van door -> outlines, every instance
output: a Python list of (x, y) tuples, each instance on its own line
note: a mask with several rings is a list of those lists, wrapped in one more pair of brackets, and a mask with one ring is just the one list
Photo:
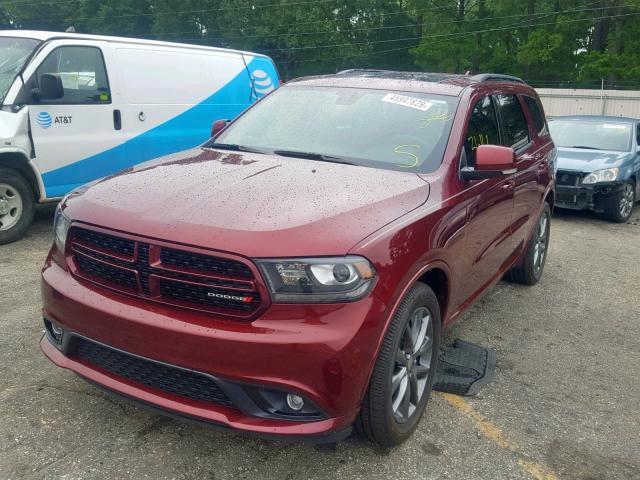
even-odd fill
[(209, 139), (213, 122), (219, 119), (233, 119), (252, 102), (249, 76), (241, 55), (234, 52), (159, 46), (123, 45), (116, 47), (115, 52), (122, 87), (123, 107), (123, 121), (131, 138), (127, 144), (128, 153), (136, 163), (195, 147)]
[(37, 87), (42, 74), (54, 74), (60, 77), (64, 91), (62, 98), (34, 100), (29, 107), (30, 124), (35, 151), (35, 162), (42, 173), (47, 197), (59, 197), (80, 185), (113, 172), (115, 167), (99, 162), (86, 161), (98, 154), (106, 151), (122, 141), (119, 137), (120, 123), (118, 106), (113, 102), (110, 81), (103, 51), (99, 44), (92, 45), (83, 43), (52, 46), (41, 53), (42, 60), (28, 78), (25, 88)]

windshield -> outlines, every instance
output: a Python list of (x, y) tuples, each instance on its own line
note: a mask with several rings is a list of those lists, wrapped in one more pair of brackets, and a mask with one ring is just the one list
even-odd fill
[(632, 134), (632, 125), (628, 123), (612, 121), (574, 120), (552, 119), (549, 122), (549, 126), (552, 137), (556, 146), (561, 147), (616, 151), (630, 151), (631, 147)]
[(28, 38), (6, 37), (0, 37), (0, 100), (3, 100), (8, 90), (12, 84), (16, 76), (35, 47), (39, 44), (38, 40)]
[(323, 161), (334, 161), (379, 168), (425, 173), (435, 171), (442, 161), (458, 101), (457, 97), (353, 88), (295, 86), (281, 87), (244, 114), (208, 146), (215, 148), (215, 144), (240, 145), (244, 148)]

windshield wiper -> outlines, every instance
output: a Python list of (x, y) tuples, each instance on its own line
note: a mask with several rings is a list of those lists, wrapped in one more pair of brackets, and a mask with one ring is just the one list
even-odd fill
[(602, 149), (595, 147), (580, 145), (575, 145), (570, 148), (584, 149), (595, 150), (602, 150)]
[(354, 163), (346, 160), (340, 157), (331, 156), (318, 153), (298, 151), (286, 150), (275, 150), (273, 153), (277, 155), (289, 157), (299, 158), (322, 161), (326, 162), (343, 164), (350, 165), (357, 165)]
[(254, 153), (265, 153), (264, 151), (257, 149), (237, 144), (215, 143), (210, 143), (205, 146), (208, 148), (213, 148), (223, 150), (228, 150), (245, 152)]

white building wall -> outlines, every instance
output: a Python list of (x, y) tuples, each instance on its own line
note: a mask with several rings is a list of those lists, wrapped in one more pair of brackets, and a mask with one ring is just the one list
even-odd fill
[(640, 91), (608, 90), (573, 89), (560, 89), (538, 88), (537, 91), (541, 99), (547, 116), (572, 115), (607, 115), (640, 118)]

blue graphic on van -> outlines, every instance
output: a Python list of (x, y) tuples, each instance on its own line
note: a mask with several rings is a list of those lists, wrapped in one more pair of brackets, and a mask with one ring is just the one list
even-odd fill
[(258, 99), (276, 89), (271, 78), (268, 73), (261, 69), (254, 69), (251, 73), (255, 91)]
[(41, 112), (37, 115), (36, 120), (38, 124), (41, 128), (45, 129), (49, 128), (52, 124), (52, 118), (49, 113), (45, 112)]

